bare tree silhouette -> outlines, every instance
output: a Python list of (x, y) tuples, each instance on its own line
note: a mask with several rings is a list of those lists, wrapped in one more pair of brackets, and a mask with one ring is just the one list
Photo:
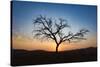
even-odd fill
[(34, 28), (33, 32), (34, 34), (35, 32), (34, 37), (40, 38), (44, 38), (53, 40), (56, 44), (56, 52), (58, 52), (58, 48), (60, 44), (66, 41), (70, 42), (69, 43), (75, 40), (79, 41), (80, 40), (86, 40), (86, 38), (84, 38), (84, 35), (88, 33), (86, 32), (89, 32), (89, 30), (85, 29), (78, 30), (80, 31), (76, 33), (75, 34), (70, 31), (65, 33), (68, 33), (66, 34), (63, 32), (65, 28), (70, 28), (70, 25), (68, 25), (67, 20), (60, 18), (57, 20), (53, 18), (48, 18), (44, 16), (40, 15), (41, 16), (36, 17), (33, 21), (34, 26), (38, 28)]

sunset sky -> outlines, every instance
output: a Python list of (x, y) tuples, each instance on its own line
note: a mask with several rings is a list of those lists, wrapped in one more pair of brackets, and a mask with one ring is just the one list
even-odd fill
[(68, 50), (84, 48), (91, 47), (96, 47), (97, 45), (97, 41), (96, 43), (97, 39), (97, 7), (95, 6), (78, 5), (66, 4), (54, 4), (46, 3), (30, 2), (25, 2), (17, 1), (13, 1), (12, 6), (12, 45), (14, 49), (18, 49), (33, 50), (40, 50), (55, 51), (55, 49), (56, 45), (54, 41), (50, 41), (46, 40), (42, 41), (37, 39), (34, 39), (32, 34), (32, 30), (34, 30), (33, 25), (32, 19), (33, 19), (40, 15), (44, 15), (48, 17), (57, 18), (55, 19), (60, 18), (66, 19), (68, 20), (68, 24), (72, 27), (68, 30), (65, 30), (66, 33), (70, 31), (72, 31), (74, 33), (79, 31), (80, 29), (85, 28), (89, 30), (90, 31), (86, 36), (87, 40), (82, 41), (75, 43), (71, 43), (69, 44), (68, 42), (62, 43), (59, 47), (59, 51)]

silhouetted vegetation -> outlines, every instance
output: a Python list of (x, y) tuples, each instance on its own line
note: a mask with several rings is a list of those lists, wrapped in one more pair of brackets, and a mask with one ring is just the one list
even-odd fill
[(68, 26), (67, 20), (60, 18), (57, 20), (52, 18), (48, 18), (44, 16), (40, 15), (39, 17), (35, 17), (37, 18), (33, 20), (33, 23), (35, 27), (36, 27), (38, 28), (33, 28), (36, 30), (32, 30), (34, 31), (32, 32), (36, 34), (34, 36), (42, 39), (43, 41), (44, 38), (53, 40), (56, 44), (56, 52), (58, 52), (58, 48), (61, 43), (67, 41), (70, 43), (71, 42), (75, 40), (78, 40), (76, 41), (81, 40), (85, 40), (87, 39), (83, 37), (85, 36), (88, 31), (89, 33), (89, 30), (85, 29), (81, 29), (79, 32), (75, 33), (75, 34), (70, 31), (69, 32), (70, 33), (66, 34), (68, 32), (65, 33), (64, 34), (63, 30), (66, 31), (63, 29), (68, 28), (72, 27), (69, 25)]
[(96, 61), (97, 59), (97, 48), (91, 47), (89, 48), (80, 49), (68, 51), (63, 51), (56, 53), (57, 52), (52, 52), (40, 50), (28, 51), (24, 50), (20, 50), (12, 49), (11, 64), (11, 65), (15, 66), (24, 65), (30, 65), (45, 64), (58, 63), (62, 63), (77, 62), (92, 61)]

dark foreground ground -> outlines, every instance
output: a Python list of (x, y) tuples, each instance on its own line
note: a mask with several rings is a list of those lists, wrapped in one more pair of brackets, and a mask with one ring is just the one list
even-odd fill
[(90, 47), (92, 48), (81, 49), (69, 51), (64, 51), (57, 53), (53, 52), (49, 52), (40, 50), (32, 51), (18, 50), (12, 49), (11, 61), (11, 65), (13, 66), (26, 65), (30, 65), (45, 64), (60, 63), (78, 62), (93, 61), (97, 61), (97, 48)]

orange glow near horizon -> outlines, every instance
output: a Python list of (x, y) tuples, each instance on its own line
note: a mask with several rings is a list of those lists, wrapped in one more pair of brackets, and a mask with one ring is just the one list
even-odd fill
[[(16, 36), (13, 36), (12, 40), (13, 38), (12, 45), (14, 49), (18, 49), (31, 50), (42, 50), (51, 51), (55, 51), (56, 50), (56, 46), (55, 42), (51, 41), (45, 41), (47, 40), (42, 41), (35, 39), (31, 39), (26, 37), (18, 36), (15, 37)], [(59, 45), (58, 51), (71, 50), (83, 48), (92, 47), (96, 47), (97, 46), (96, 43), (97, 45), (96, 41), (97, 41), (95, 36), (93, 37), (94, 36), (90, 37), (86, 40), (75, 43), (70, 43), (70, 44), (67, 42), (60, 44), (60, 47)]]

